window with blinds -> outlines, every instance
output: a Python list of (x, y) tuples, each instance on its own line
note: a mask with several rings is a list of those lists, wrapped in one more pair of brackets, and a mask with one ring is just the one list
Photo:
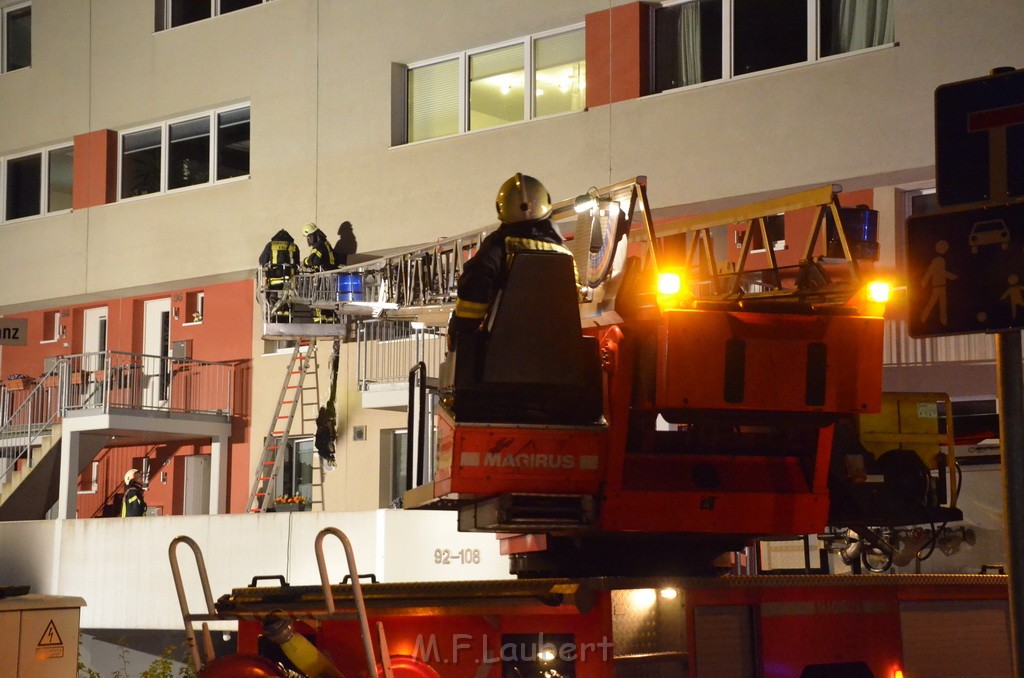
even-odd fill
[(445, 61), (409, 69), (407, 82), (408, 118), (408, 141), (413, 142), (455, 134), (460, 131), (460, 71), (458, 59), (450, 59)]
[(585, 106), (586, 69), (585, 58), (585, 32), (582, 25), (523, 38), (503, 45), (472, 50), (406, 67), (404, 134), (397, 134), (397, 138), (409, 143), (504, 125), (530, 119), (582, 110)]

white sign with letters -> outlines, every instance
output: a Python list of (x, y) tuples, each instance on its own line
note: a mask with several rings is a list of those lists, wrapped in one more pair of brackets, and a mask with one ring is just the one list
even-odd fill
[(26, 346), (28, 342), (27, 337), (27, 319), (23, 318), (0, 318), (0, 345)]

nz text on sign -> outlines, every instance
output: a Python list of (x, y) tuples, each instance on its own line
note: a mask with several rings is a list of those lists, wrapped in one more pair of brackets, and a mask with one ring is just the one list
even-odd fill
[(0, 318), (0, 345), (23, 346), (27, 345), (27, 319), (23, 318)]

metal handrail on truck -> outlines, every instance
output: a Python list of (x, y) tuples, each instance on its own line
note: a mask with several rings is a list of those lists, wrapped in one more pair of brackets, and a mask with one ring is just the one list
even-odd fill
[[(197, 670), (216, 658), (208, 622), (218, 620), (264, 620), (272, 611), (263, 610), (246, 612), (238, 610), (227, 611), (218, 609), (213, 599), (206, 567), (200, 547), (192, 538), (182, 535), (173, 539), (169, 545), (168, 554), (176, 592), (182, 616), (188, 647)], [(320, 620), (347, 618), (351, 613), (337, 611), (323, 552), (323, 540), (328, 535), (333, 535), (341, 541), (344, 550), (352, 584), (352, 593), (359, 623), (370, 676), (377, 676), (376, 662), (360, 580), (356, 566), (353, 548), (347, 536), (339, 528), (327, 527), (319, 532), (315, 540), (315, 549), (323, 595), (323, 607), (319, 609), (307, 609), (302, 612), (303, 617)], [(180, 544), (186, 544), (194, 554), (207, 612), (195, 613), (190, 610), (177, 557), (177, 549)], [(194, 626), (198, 622), (202, 622), (203, 658), (200, 654)], [(385, 678), (391, 678), (389, 670), (385, 668)], [(389, 667), (389, 663), (385, 655), (384, 667)], [(386, 655), (386, 647), (381, 649)], [(294, 611), (290, 616), (296, 618)]]

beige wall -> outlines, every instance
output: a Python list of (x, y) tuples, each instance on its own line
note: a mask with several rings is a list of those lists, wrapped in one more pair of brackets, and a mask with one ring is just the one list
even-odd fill
[[(250, 178), (0, 226), (0, 312), (106, 295), (128, 288), (180, 285), (187, 280), (249, 273), (269, 235), (283, 226), (298, 238), (302, 223), (316, 219), (332, 238), (340, 220), (352, 220), (361, 251), (406, 245), (472, 230), (493, 221), (493, 197), (499, 183), (518, 170), (543, 178), (556, 200), (643, 173), (649, 177), (652, 206), (665, 215), (695, 211), (704, 205), (839, 181), (849, 190), (874, 187), (879, 205), (896, 205), (899, 184), (926, 181), (933, 176), (933, 90), (942, 83), (985, 75), (993, 66), (1024, 66), (1024, 5), (1016, 0), (894, 0), (898, 46), (615, 104), (585, 111), (391, 149), (391, 64), (422, 61), (584, 21), (585, 14), (624, 3), (620, 0), (353, 0), (281, 0), (161, 33), (153, 33), (153, 3), (147, 0), (33, 0), (33, 67), (0, 76), (0, 157), (71, 140), (74, 135), (106, 128), (122, 131), (248, 100), (252, 106)], [(379, 500), (380, 429), (404, 426), (402, 413), (362, 410), (354, 385), (354, 346), (348, 344), (339, 383), (339, 468), (327, 477), (328, 510), (373, 509)], [(260, 357), (259, 327), (254, 324), (253, 440), (263, 439), (281, 385), (288, 357)], [(883, 264), (894, 265), (895, 223), (890, 213), (883, 216)], [(367, 425), (367, 441), (351, 441), (353, 425)], [(324, 386), (330, 345), (321, 347)]]
[[(34, 0), (34, 67), (0, 77), (0, 156), (35, 148), (103, 127), (122, 130), (243, 101), (252, 101), (252, 173), (248, 180), (157, 196), (2, 226), (6, 262), (0, 307), (151, 284), (250, 270), (260, 246), (278, 226), (297, 230), (306, 220), (317, 219), (331, 236), (341, 219), (352, 220), (362, 251), (419, 242), (476, 228), (491, 221), (494, 188), (513, 171), (541, 176), (557, 199), (637, 174), (648, 175), (653, 206), (662, 209), (838, 181), (850, 189), (930, 178), (933, 159), (932, 92), (939, 83), (983, 75), (994, 65), (1024, 65), (1024, 6), (1012, 0), (897, 0), (895, 19), (899, 46), (683, 91), (674, 91), (578, 113), (391, 149), (391, 64), (417, 62), (583, 21), (585, 13), (608, 8), (609, 2), (433, 0), (406, 3), (282, 0), (169, 31), (153, 33), (153, 3), (104, 0)], [(36, 257), (40, 242), (59, 243), (59, 255)]]

